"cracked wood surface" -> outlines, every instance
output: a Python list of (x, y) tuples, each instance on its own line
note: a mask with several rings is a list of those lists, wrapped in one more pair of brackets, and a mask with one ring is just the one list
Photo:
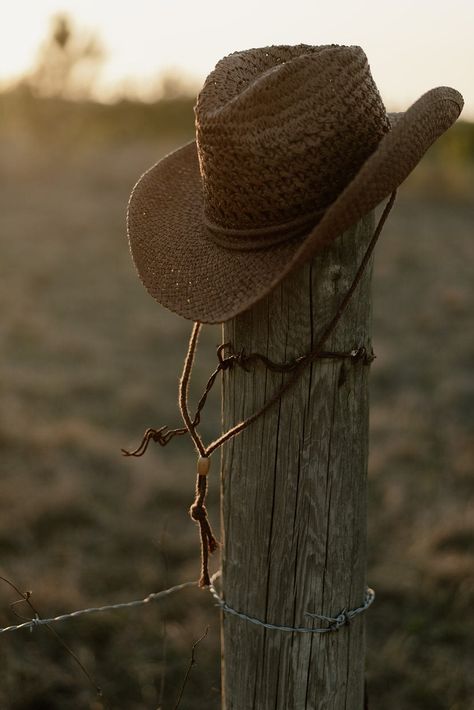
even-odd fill
[[(363, 602), (366, 585), (366, 482), (368, 447), (368, 367), (361, 363), (321, 360), (310, 366), (287, 394), (244, 432), (224, 446), (221, 479), (221, 536), (223, 543), (223, 593), (228, 605), (267, 622), (295, 626), (312, 626), (304, 611), (336, 616), (343, 608), (355, 608)], [(365, 660), (364, 614), (337, 632), (323, 635), (289, 633), (261, 628), (227, 614), (222, 621), (222, 685), (224, 710), (362, 710)], [(286, 280), (268, 298), (223, 326), (223, 342), (231, 342), (234, 350), (258, 351), (277, 361), (285, 361), (309, 351), (349, 287), (375, 227), (372, 212), (311, 262)], [(223, 402), (223, 430), (257, 410), (288, 376), (269, 372), (260, 363), (246, 373), (238, 367), (224, 373)], [(347, 351), (362, 345), (370, 348), (371, 301), (370, 297), (371, 267), (370, 263), (343, 317), (325, 346), (327, 350)]]

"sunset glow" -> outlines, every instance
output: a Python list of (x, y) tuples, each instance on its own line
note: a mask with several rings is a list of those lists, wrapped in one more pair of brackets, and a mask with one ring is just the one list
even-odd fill
[(395, 110), (404, 108), (426, 90), (437, 85), (449, 84), (460, 90), (466, 101), (464, 117), (474, 118), (474, 87), (471, 80), (474, 63), (472, 32), (474, 25), (474, 4), (468, 0), (456, 0), (442, 5), (425, 0), (384, 3), (368, 0), (357, 3), (349, 0), (324, 5), (313, 0), (293, 0), (289, 2), (242, 0), (238, 6), (209, 0), (136, 0), (132, 3), (118, 3), (106, 0), (18, 0), (6, 9), (0, 28), (0, 82), (5, 83), (27, 71), (34, 63), (38, 48), (48, 31), (52, 15), (66, 12), (78, 27), (94, 32), (105, 46), (106, 58), (97, 85), (97, 98), (108, 99), (133, 87), (139, 94), (146, 95), (162, 72), (172, 70), (184, 74), (198, 86), (219, 58), (235, 50), (270, 44), (320, 43), (361, 44), (368, 56), (374, 77), (388, 107)]

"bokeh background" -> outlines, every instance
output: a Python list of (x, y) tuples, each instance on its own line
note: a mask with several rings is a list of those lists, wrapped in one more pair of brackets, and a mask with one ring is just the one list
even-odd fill
[[(193, 496), (195, 457), (189, 441), (174, 441), (168, 449), (151, 449), (143, 459), (123, 459), (119, 448), (134, 446), (147, 426), (180, 425), (175, 395), (190, 325), (157, 305), (144, 291), (131, 264), (125, 232), (125, 211), (129, 192), (139, 174), (167, 152), (194, 137), (193, 105), (202, 80), (220, 57), (236, 49), (280, 43), (361, 43), (389, 110), (401, 110), (431, 86), (449, 84), (459, 89), (467, 99), (463, 118), (429, 152), (404, 185), (377, 249), (374, 277), (374, 347), (377, 355), (371, 378), (371, 441), (369, 469), (369, 583), (377, 589), (377, 601), (367, 618), (368, 644), (367, 673), (371, 710), (471, 710), (474, 706), (473, 644), (474, 564), (473, 392), (474, 128), (473, 4), (456, 0), (441, 8), (427, 2), (387, 4), (342, 2), (326, 9), (313, 2), (223, 4), (137, 0), (131, 5), (83, 0), (19, 1), (3, 9), (0, 35), (0, 574), (33, 593), (32, 600), (42, 616), (136, 598), (199, 575), (196, 532), (186, 513)], [(55, 628), (104, 693), (102, 699), (72, 656), (46, 628), (0, 636), (0, 708), (44, 710), (175, 708), (190, 661), (192, 644), (205, 632), (179, 706), (183, 710), (210, 710), (219, 708), (219, 615), (208, 594), (193, 588), (152, 607), (80, 618)], [(198, 392), (214, 364), (220, 329), (206, 328), (192, 391)], [(17, 622), (9, 605), (19, 598), (6, 583), (0, 583), (0, 627)], [(210, 403), (202, 428), (205, 439), (214, 438), (219, 426), (219, 394)], [(217, 480), (210, 493), (211, 518), (219, 526)], [(28, 616), (26, 605), (18, 605), (15, 613)]]

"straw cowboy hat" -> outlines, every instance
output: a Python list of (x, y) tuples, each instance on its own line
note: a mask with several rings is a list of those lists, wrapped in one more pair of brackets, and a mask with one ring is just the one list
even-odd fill
[(223, 322), (246, 310), (271, 291), (284, 278), (389, 196), (415, 167), (429, 146), (458, 118), (464, 104), (461, 94), (449, 87), (432, 88), (403, 113), (387, 114), (370, 72), (366, 56), (360, 46), (272, 46), (234, 53), (221, 60), (206, 80), (195, 107), (197, 139), (165, 157), (141, 177), (131, 195), (128, 211), (128, 234), (133, 258), (144, 285), (159, 303), (186, 318), (205, 323)]

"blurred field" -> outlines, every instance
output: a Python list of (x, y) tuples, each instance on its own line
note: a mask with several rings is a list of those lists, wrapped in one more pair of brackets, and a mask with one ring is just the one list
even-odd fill
[[(198, 575), (197, 534), (186, 513), (193, 494), (195, 457), (188, 441), (174, 441), (167, 450), (155, 448), (142, 459), (122, 459), (119, 448), (137, 443), (145, 426), (179, 423), (175, 392), (190, 325), (156, 305), (140, 285), (129, 256), (124, 223), (128, 194), (137, 176), (164, 153), (192, 136), (191, 101), (144, 107), (35, 102), (20, 94), (1, 101), (2, 127), (0, 134), (0, 312), (0, 450), (0, 573), (33, 592), (33, 601), (44, 617), (86, 606), (134, 599)], [(374, 278), (374, 346), (377, 356), (372, 372), (369, 534), (370, 559), (369, 582), (377, 591), (377, 601), (367, 618), (369, 643), (368, 674), (371, 710), (473, 710), (474, 566), (473, 388), (474, 339), (472, 330), (474, 238), (473, 127), (465, 124), (433, 150), (404, 187), (379, 243)], [(0, 708), (7, 710), (48, 710), (174, 708), (194, 642), (209, 624), (209, 634), (196, 651), (199, 672), (191, 672), (180, 710), (211, 710), (219, 707), (219, 616), (208, 594), (195, 589), (140, 610), (82, 618), (56, 627), (104, 690), (103, 706), (74, 662), (45, 629), (0, 637)], [(213, 348), (221, 341), (218, 328), (207, 328), (196, 376), (196, 392), (214, 365)], [(7, 586), (0, 586), (0, 626), (16, 623), (8, 605), (16, 599)], [(203, 436), (212, 437), (218, 429), (219, 404), (216, 396), (204, 421)], [(216, 528), (218, 491), (213, 482), (210, 509)]]

